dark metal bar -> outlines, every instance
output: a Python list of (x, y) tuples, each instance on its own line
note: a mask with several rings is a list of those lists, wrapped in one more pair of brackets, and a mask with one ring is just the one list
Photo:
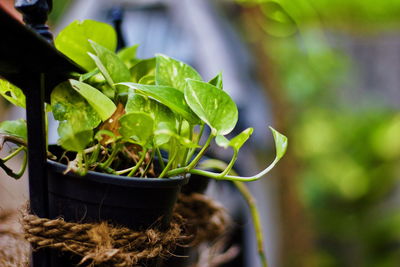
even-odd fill
[[(31, 212), (43, 218), (48, 218), (48, 184), (46, 166), (46, 153), (47, 155), (44, 105), (44, 74), (33, 74), (30, 76), (24, 76), (32, 82), (31, 89), (26, 91), (26, 110), (28, 137), (28, 159), (30, 206)], [(32, 258), (31, 267), (49, 267), (49, 254), (44, 250), (40, 250), (32, 254)]]
[(29, 80), (25, 78), (26, 74), (35, 73), (45, 73), (45, 100), (48, 100), (52, 89), (59, 83), (66, 80), (69, 76), (69, 72), (84, 72), (81, 68), (74, 63), (57, 50), (40, 35), (22, 24), (5, 11), (0, 4), (0, 34), (1, 38), (0, 47), (0, 76), (1, 76), (22, 89), (25, 93), (32, 88)]

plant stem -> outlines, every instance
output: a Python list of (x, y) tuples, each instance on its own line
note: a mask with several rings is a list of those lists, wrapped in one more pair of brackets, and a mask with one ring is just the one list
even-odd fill
[(163, 178), (168, 171), (177, 154), (176, 152), (169, 160), (166, 166), (163, 170), (162, 172), (159, 176), (159, 178)]
[(152, 164), (155, 153), (155, 150), (153, 150), (151, 154), (150, 160), (148, 162), (142, 174), (141, 175), (142, 178), (147, 172), (151, 164)]
[(268, 167), (259, 173), (253, 176), (244, 177), (231, 175), (226, 175), (220, 178), (220, 174), (215, 173), (207, 171), (197, 169), (193, 169), (187, 170), (186, 167), (174, 169), (168, 172), (167, 175), (169, 177), (178, 175), (182, 173), (189, 173), (204, 176), (218, 180), (223, 180), (236, 181), (245, 182), (254, 181), (259, 179), (270, 171), (276, 164), (279, 160), (280, 159), (275, 159)]
[[(196, 144), (198, 145), (203, 134), (205, 127), (205, 126), (203, 123), (200, 127), (200, 131), (197, 137)], [(190, 149), (190, 151), (186, 158), (186, 163), (185, 161), (186, 165), (185, 163), (186, 166), (189, 162), (191, 158), (196, 150), (196, 148), (192, 148), (194, 149)]]
[(148, 150), (144, 148), (142, 152), (142, 156), (141, 157), (137, 163), (130, 172), (127, 176), (130, 177), (132, 177), (137, 171), (143, 162), (146, 156), (147, 151)]
[[(187, 159), (189, 151), (190, 151), (190, 148), (185, 148), (185, 150), (182, 158), (181, 165), (182, 166), (183, 166), (187, 165), (188, 161)], [(189, 134), (189, 140), (193, 141), (192, 138), (193, 140), (193, 136), (194, 126), (193, 125), (190, 125)]]
[(119, 152), (120, 144), (116, 144), (114, 147), (110, 156), (104, 163), (100, 164), (100, 167), (104, 169), (109, 167), (112, 163), (118, 152)]
[(26, 148), (23, 146), (18, 147), (15, 151), (14, 151), (10, 154), (9, 155), (2, 159), (3, 163), (5, 163), (9, 160), (13, 158), (15, 156), (21, 151)]
[(195, 167), (204, 154), (208, 148), (212, 139), (216, 136), (212, 134), (210, 134), (206, 142), (202, 148), (193, 160), (189, 165), (185, 167), (186, 172), (187, 172)]
[(233, 167), (233, 166), (235, 163), (237, 159), (238, 155), (238, 150), (234, 149), (234, 153), (230, 162), (222, 173), (219, 174), (220, 177), (223, 177), (229, 173)]
[(159, 163), (161, 167), (161, 169), (165, 169), (165, 165), (162, 157), (161, 152), (159, 148), (160, 147), (156, 147), (157, 155), (159, 159)]
[(254, 198), (251, 194), (251, 193), (243, 182), (233, 181), (234, 184), (241, 194), (245, 200), (249, 207), (252, 218), (253, 224), (256, 234), (258, 253), (263, 267), (268, 267), (267, 258), (265, 253), (262, 226), (259, 213), (257, 208), (255, 199)]

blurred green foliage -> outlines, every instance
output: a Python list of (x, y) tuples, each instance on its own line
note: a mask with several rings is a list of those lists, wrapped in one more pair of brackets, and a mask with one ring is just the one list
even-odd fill
[(379, 38), (379, 34), (396, 29), (400, 23), (400, 1), (346, 0), (241, 0), (242, 5), (259, 8), (262, 18), (254, 18), (263, 30), (265, 35), (262, 40), (265, 51), (277, 70), (282, 96), (291, 104), (288, 125), (293, 152), (301, 166), (296, 185), (303, 202), (311, 215), (317, 243), (313, 266), (323, 267), (362, 266), (396, 267), (400, 265), (400, 199), (395, 197), (399, 194), (400, 162), (400, 112), (391, 108), (381, 101), (375, 99), (365, 90), (355, 98), (351, 91), (359, 78), (352, 57), (331, 41), (340, 42), (343, 38), (350, 40), (356, 36), (369, 34), (370, 38)]

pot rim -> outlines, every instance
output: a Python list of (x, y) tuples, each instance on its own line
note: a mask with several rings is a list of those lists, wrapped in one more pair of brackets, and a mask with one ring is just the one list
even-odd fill
[[(119, 185), (123, 185), (131, 187), (152, 187), (156, 188), (169, 187), (174, 187), (188, 183), (189, 178), (191, 174), (187, 174), (183, 176), (179, 176), (167, 178), (149, 178), (129, 177), (103, 173), (93, 171), (89, 171), (85, 176), (80, 176), (72, 172), (65, 174), (65, 176), (72, 177), (80, 179), (85, 179), (89, 181), (93, 181), (101, 183)], [(47, 162), (48, 170), (51, 171), (62, 174), (67, 169), (67, 165), (48, 159)]]

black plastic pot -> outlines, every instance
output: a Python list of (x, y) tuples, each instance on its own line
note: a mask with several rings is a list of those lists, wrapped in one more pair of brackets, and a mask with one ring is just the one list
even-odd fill
[[(127, 227), (134, 230), (139, 230), (157, 226), (161, 229), (165, 229), (169, 224), (174, 206), (181, 188), (188, 181), (188, 177), (180, 177), (164, 179), (156, 178), (133, 178), (93, 172), (88, 172), (87, 176), (81, 177), (71, 173), (64, 175), (66, 165), (52, 161), (48, 161), (48, 178), (49, 212), (51, 218), (63, 217), (66, 221), (83, 223), (107, 221), (113, 224)], [(65, 267), (76, 266), (77, 260), (69, 255), (60, 255), (53, 252), (51, 267)], [(146, 262), (146, 266), (159, 266), (159, 261)]]

